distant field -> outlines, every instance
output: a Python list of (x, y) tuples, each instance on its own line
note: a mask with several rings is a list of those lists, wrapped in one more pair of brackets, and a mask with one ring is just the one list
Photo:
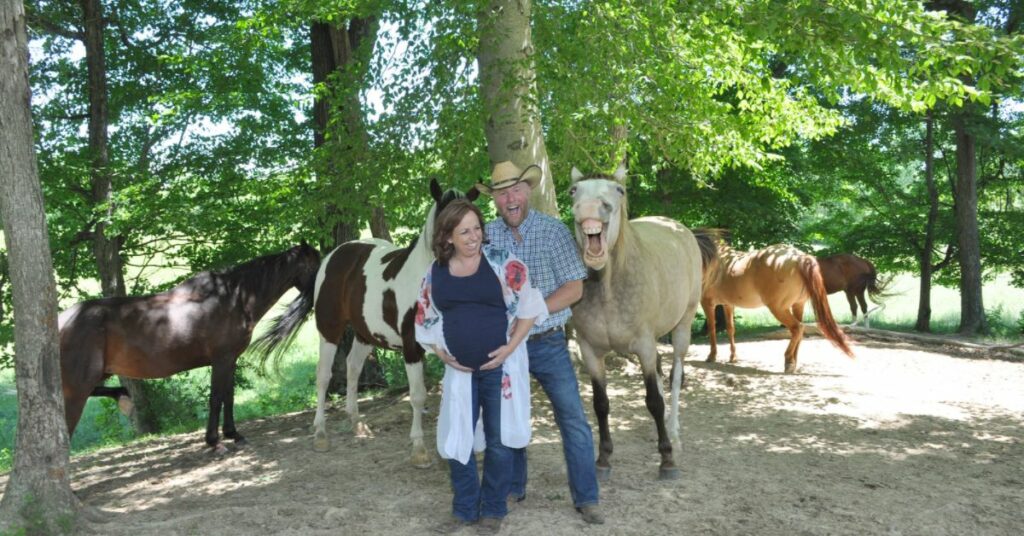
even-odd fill
[[(912, 329), (916, 321), (919, 298), (919, 278), (908, 275), (898, 275), (888, 289), (893, 295), (884, 301), (883, 307), (871, 314), (872, 326), (890, 329)], [(1024, 289), (1011, 287), (1009, 275), (1003, 274), (983, 287), (983, 300), (985, 308), (990, 314), (999, 310), (1000, 323), (1007, 326), (1016, 326), (1024, 309)], [(932, 309), (932, 330), (939, 333), (955, 332), (959, 323), (960, 294), (957, 289), (933, 286), (931, 295)], [(762, 307), (757, 309), (737, 309), (737, 330), (768, 326), (777, 326), (778, 323), (767, 309)], [(829, 302), (834, 316), (841, 325), (851, 322), (850, 309), (844, 293), (840, 292), (829, 296)], [(814, 321), (813, 311), (809, 304), (805, 310), (805, 321)], [(868, 296), (869, 311), (875, 307)], [(1020, 336), (1019, 328), (1016, 333)]]

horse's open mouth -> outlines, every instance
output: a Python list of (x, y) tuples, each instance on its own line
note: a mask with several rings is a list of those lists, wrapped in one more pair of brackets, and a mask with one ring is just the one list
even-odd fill
[(603, 260), (606, 254), (607, 248), (607, 235), (606, 231), (607, 225), (596, 219), (586, 219), (578, 224), (585, 238), (584, 242), (584, 258), (585, 262), (589, 260)]

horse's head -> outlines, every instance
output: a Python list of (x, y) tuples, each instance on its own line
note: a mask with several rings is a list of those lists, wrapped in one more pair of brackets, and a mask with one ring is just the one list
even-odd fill
[(575, 222), (575, 233), (578, 244), (583, 253), (584, 262), (590, 269), (599, 270), (604, 268), (610, 257), (609, 243), (614, 246), (619, 237), (621, 223), (626, 209), (626, 191), (625, 186), (626, 168), (623, 162), (612, 175), (597, 174), (585, 176), (574, 167), (572, 171), (572, 183), (570, 194), (573, 200), (572, 208)]
[(320, 266), (321, 261), (321, 257), (318, 251), (303, 240), (301, 244), (292, 248), (292, 266), (295, 268), (293, 286), (301, 292), (305, 289), (312, 289), (315, 278)]
[(432, 178), (430, 184), (430, 192), (435, 202), (434, 206), (430, 212), (424, 226), (422, 235), (426, 240), (427, 247), (429, 248), (430, 239), (433, 233), (433, 228), (436, 218), (447, 205), (453, 200), (464, 197), (471, 201), (475, 201), (481, 192), (474, 187), (470, 187), (465, 193), (455, 189), (450, 189), (446, 191), (442, 190), (436, 178)]

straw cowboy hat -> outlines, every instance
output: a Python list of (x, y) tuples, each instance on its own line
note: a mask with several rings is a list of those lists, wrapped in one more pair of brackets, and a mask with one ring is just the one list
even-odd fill
[(474, 186), (484, 194), (493, 195), (494, 191), (510, 187), (521, 182), (525, 182), (532, 188), (536, 186), (542, 175), (542, 170), (538, 165), (534, 164), (529, 165), (525, 169), (521, 169), (510, 161), (504, 161), (495, 165), (490, 178), (490, 184), (479, 182)]

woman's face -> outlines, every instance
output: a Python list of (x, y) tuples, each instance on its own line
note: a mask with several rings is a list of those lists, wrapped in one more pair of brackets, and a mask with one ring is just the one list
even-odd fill
[(454, 229), (449, 241), (455, 247), (455, 255), (461, 257), (471, 257), (479, 254), (483, 233), (481, 223), (475, 212), (469, 211), (464, 216), (460, 222)]

